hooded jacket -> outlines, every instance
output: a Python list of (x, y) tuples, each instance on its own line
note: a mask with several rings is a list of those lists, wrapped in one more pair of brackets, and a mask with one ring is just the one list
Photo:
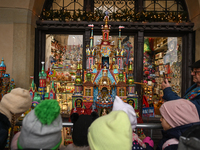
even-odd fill
[[(162, 150), (162, 147), (165, 142), (170, 139), (174, 138), (178, 140), (179, 140), (179, 137), (188, 129), (194, 125), (200, 125), (200, 122), (196, 122), (198, 123), (192, 123), (180, 126), (173, 128), (170, 129), (166, 131), (162, 130), (162, 136), (163, 136), (161, 140), (160, 140), (158, 145), (156, 149), (157, 150)], [(178, 144), (174, 144), (176, 145), (171, 145), (167, 146), (164, 150), (177, 150), (178, 148)]]

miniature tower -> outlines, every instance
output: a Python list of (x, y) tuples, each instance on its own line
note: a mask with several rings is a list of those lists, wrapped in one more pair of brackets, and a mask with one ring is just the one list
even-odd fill
[(31, 86), (29, 90), (30, 95), (32, 100), (33, 100), (35, 92), (36, 92), (34, 81), (34, 78), (32, 77), (30, 77), (32, 80)]
[(0, 65), (0, 77), (3, 77), (3, 73), (4, 75), (6, 71), (6, 65), (4, 64), (4, 60), (3, 57)]
[(44, 62), (40, 62), (42, 63), (42, 70), (39, 74), (39, 88), (38, 86), (39, 95), (40, 95), (42, 100), (46, 99), (45, 98), (46, 86), (46, 80), (47, 74), (45, 73), (44, 66)]
[(121, 29), (125, 27), (121, 26), (119, 26), (119, 33), (118, 44), (118, 48), (116, 52), (117, 64), (119, 66), (119, 70), (123, 70), (123, 66), (124, 64), (123, 63), (124, 51), (121, 46), (121, 39), (122, 41), (121, 34)]
[(77, 66), (76, 77), (74, 87), (75, 85), (75, 90), (73, 96), (72, 95), (73, 103), (73, 108), (75, 109), (74, 112), (76, 111), (76, 107), (78, 109), (81, 109), (83, 106), (83, 99), (82, 90), (83, 90), (82, 86), (83, 82), (82, 84), (81, 69), (82, 69), (81, 67), (81, 63), (80, 58), (78, 58), (78, 62)]
[(124, 81), (125, 76), (124, 75), (122, 71), (121, 71), (118, 76), (119, 76), (119, 81), (116, 86), (117, 88), (117, 94), (121, 99), (125, 99), (126, 97), (126, 87), (127, 85)]
[(10, 78), (10, 74), (3, 74), (2, 81), (2, 86), (1, 97), (3, 97), (7, 92), (9, 88)]
[(90, 44), (89, 49), (88, 47), (86, 51), (87, 57), (87, 68), (89, 71), (94, 64), (95, 63), (94, 58), (95, 54), (94, 43), (93, 28), (94, 26), (95, 25), (91, 24), (87, 26), (91, 27), (91, 31)]
[(134, 84), (133, 73), (133, 65), (132, 61), (129, 62), (128, 71), (128, 77), (127, 82), (128, 86), (128, 90), (127, 103), (128, 103), (133, 106), (134, 109), (138, 109), (138, 96), (136, 92), (135, 94), (135, 87), (136, 85)]
[(56, 91), (54, 85), (54, 79), (52, 82), (51, 89), (50, 90), (48, 98), (49, 96), (49, 99), (56, 99)]
[(82, 90), (82, 83), (81, 70), (81, 66), (80, 62), (81, 64), (80, 59), (78, 59), (77, 71), (76, 72), (75, 86), (75, 90), (74, 95), (83, 95), (81, 94)]

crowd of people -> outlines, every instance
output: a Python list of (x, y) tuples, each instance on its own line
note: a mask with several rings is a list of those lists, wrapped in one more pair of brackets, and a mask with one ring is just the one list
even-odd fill
[[(136, 149), (145, 150), (151, 150), (155, 149), (153, 140), (149, 137), (142, 138), (134, 132), (137, 124), (137, 117), (134, 108), (130, 105), (124, 102), (116, 95), (113, 105), (112, 111), (107, 114), (100, 116), (95, 112), (90, 115), (80, 115), (74, 112), (70, 117), (73, 124), (73, 128), (72, 135), (73, 143), (66, 146), (60, 146), (62, 139), (62, 135), (61, 131), (62, 127), (62, 119), (60, 115), (60, 108), (58, 102), (54, 100), (47, 100), (43, 101), (34, 109), (27, 114), (23, 120), (21, 131), (15, 134), (11, 142), (11, 150), (20, 149), (47, 149), (58, 150), (56, 149), (65, 150), (138, 150)], [(199, 119), (200, 107), (200, 60), (191, 65), (194, 85), (189, 88), (183, 98), (179, 97), (177, 94), (173, 92), (167, 79), (162, 83), (162, 87), (164, 94), (163, 98), (165, 101), (160, 108), (161, 117), (160, 120), (163, 128), (162, 133), (162, 138), (156, 148), (156, 150), (182, 150), (190, 148), (190, 150), (196, 150), (200, 149), (200, 123)], [(13, 115), (17, 118), (23, 113), (30, 108), (32, 103), (29, 91), (19, 88), (14, 89), (3, 97), (0, 103), (0, 149), (4, 150), (8, 136), (8, 131), (11, 126), (13, 119)]]

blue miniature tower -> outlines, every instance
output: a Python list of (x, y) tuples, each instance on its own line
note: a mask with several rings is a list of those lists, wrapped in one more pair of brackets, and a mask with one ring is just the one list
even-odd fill
[(4, 60), (3, 57), (0, 65), (0, 77), (3, 77), (3, 73), (4, 75), (6, 71), (6, 65), (4, 64)]

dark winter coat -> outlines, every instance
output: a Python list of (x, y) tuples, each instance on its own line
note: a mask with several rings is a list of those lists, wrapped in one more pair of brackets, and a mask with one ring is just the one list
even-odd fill
[[(165, 142), (170, 139), (174, 138), (178, 140), (179, 140), (179, 138), (186, 130), (195, 125), (200, 125), (200, 122), (196, 122), (198, 123), (192, 123), (180, 126), (173, 128), (170, 129), (166, 131), (162, 130), (162, 136), (163, 136), (161, 140), (160, 140), (158, 145), (156, 149), (157, 150), (162, 150), (162, 147)], [(178, 144), (173, 144), (175, 145), (170, 145), (165, 148), (164, 150), (177, 150), (178, 148)]]
[(5, 147), (7, 143), (8, 133), (8, 131), (11, 126), (11, 124), (9, 120), (4, 114), (0, 113), (0, 150), (4, 150)]
[(200, 148), (200, 127), (197, 123), (197, 125), (193, 126), (187, 130), (180, 136), (179, 141), (178, 150), (199, 150)]
[[(172, 91), (171, 87), (167, 87), (169, 88), (165, 88), (163, 91), (164, 94), (163, 99), (167, 101), (172, 100), (181, 99), (181, 97), (179, 97), (176, 93)], [(200, 95), (199, 95), (195, 97), (190, 101), (196, 106), (198, 113), (200, 118)], [(194, 84), (189, 88), (187, 89), (183, 97), (189, 92), (198, 86), (196, 85), (198, 84)]]

